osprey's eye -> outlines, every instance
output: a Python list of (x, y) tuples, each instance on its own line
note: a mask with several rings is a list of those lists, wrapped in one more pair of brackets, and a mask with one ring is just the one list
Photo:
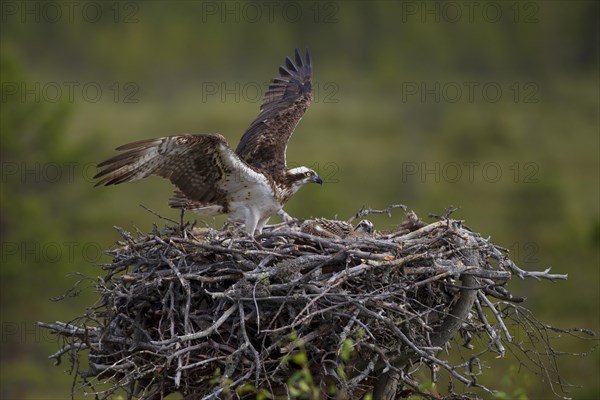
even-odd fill
[(306, 177), (310, 177), (313, 176), (313, 173), (309, 171), (310, 172), (306, 172), (305, 175)]

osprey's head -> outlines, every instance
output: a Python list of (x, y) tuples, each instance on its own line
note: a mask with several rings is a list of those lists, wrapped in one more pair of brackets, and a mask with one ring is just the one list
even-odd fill
[(374, 227), (371, 221), (367, 220), (361, 220), (354, 229), (355, 234), (359, 236), (369, 236), (373, 234), (374, 232)]
[(323, 181), (314, 170), (303, 166), (290, 169), (286, 171), (282, 181), (283, 191), (284, 191), (283, 196), (284, 201), (294, 194), (304, 185), (310, 183), (315, 183), (322, 184)]
[(290, 169), (286, 172), (286, 180), (297, 190), (304, 185), (309, 183), (313, 183), (322, 184), (323, 182), (322, 178), (313, 170), (307, 167), (302, 166)]

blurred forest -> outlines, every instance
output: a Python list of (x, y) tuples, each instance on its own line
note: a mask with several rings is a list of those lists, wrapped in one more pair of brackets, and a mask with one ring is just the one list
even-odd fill
[[(58, 349), (54, 336), (35, 327), (35, 321), (70, 320), (95, 301), (92, 280), (84, 281), (81, 295), (52, 303), (84, 275), (103, 276), (98, 264), (109, 260), (104, 253), (119, 237), (113, 226), (145, 231), (162, 222), (138, 205), (142, 204), (173, 219), (179, 214), (167, 207), (172, 185), (158, 178), (112, 188), (93, 188), (94, 165), (115, 153), (112, 149), (126, 142), (171, 134), (220, 132), (234, 145), (258, 112), (262, 93), (284, 59), (295, 47), (311, 49), (316, 99), (298, 127), (288, 149), (288, 164), (313, 166), (325, 180), (323, 187), (306, 186), (287, 204), (286, 211), (299, 219), (314, 216), (347, 218), (364, 206), (381, 209), (393, 203), (403, 203), (423, 217), (457, 205), (455, 217), (466, 220), (469, 226), (510, 249), (517, 264), (527, 269), (553, 268), (554, 273), (569, 273), (568, 282), (511, 282), (540, 320), (561, 327), (578, 326), (599, 331), (600, 250), (599, 7), (596, 1), (484, 2), (359, 1), (337, 2), (220, 2), (208, 1), (40, 2), (2, 1), (1, 6), (1, 197), (1, 399), (65, 399), (71, 391), (68, 361), (56, 368), (46, 357)], [(491, 361), (485, 383), (502, 390), (504, 398), (555, 398), (541, 378), (509, 358)], [(600, 354), (596, 350), (589, 358), (561, 357), (559, 365), (575, 399), (600, 398)], [(564, 351), (586, 351), (591, 344), (557, 337), (557, 347)], [(377, 229), (391, 229), (404, 218), (400, 211), (391, 217), (373, 217)], [(204, 221), (219, 228), (224, 218)], [(189, 213), (187, 219), (203, 220)]]

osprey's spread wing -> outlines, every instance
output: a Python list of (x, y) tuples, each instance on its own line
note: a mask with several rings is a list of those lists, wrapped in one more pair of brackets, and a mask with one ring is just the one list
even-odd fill
[(279, 68), (280, 76), (273, 79), (264, 97), (259, 116), (254, 121), (243, 135), (235, 153), (244, 161), (262, 171), (275, 175), (282, 173), (287, 169), (285, 155), (287, 144), (296, 126), (311, 103), (312, 97), (312, 67), (308, 49), (304, 60), (296, 48), (295, 53), (295, 62), (287, 56), (285, 64)]
[(222, 136), (217, 134), (196, 134), (172, 136), (135, 142), (118, 147), (117, 150), (126, 152), (115, 156), (99, 164), (98, 168), (104, 168), (93, 178), (100, 178), (96, 185), (112, 185), (141, 179), (153, 174), (170, 180), (188, 198), (200, 203), (221, 205), (226, 208), (228, 202), (243, 190), (248, 189), (251, 185), (255, 190), (258, 185), (264, 190), (271, 190), (267, 178), (262, 174), (255, 171), (239, 158), (233, 151)]

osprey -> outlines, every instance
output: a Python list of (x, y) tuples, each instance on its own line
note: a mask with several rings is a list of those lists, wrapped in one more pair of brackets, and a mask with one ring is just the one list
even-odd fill
[(302, 232), (317, 236), (335, 239), (354, 239), (364, 237), (372, 237), (374, 233), (374, 228), (372, 222), (368, 220), (362, 220), (354, 227), (348, 222), (336, 220), (331, 220), (323, 218), (315, 218), (317, 219), (305, 221), (300, 228)]
[(304, 60), (296, 48), (294, 61), (288, 57), (279, 69), (280, 76), (272, 79), (260, 108), (260, 113), (243, 135), (235, 153), (221, 134), (186, 134), (138, 141), (120, 146), (116, 150), (124, 152), (98, 164), (98, 168), (103, 168), (94, 178), (99, 180), (95, 186), (102, 185), (108, 186), (141, 179), (151, 175), (156, 175), (170, 180), (177, 188), (169, 205), (174, 208), (190, 209), (204, 215), (228, 214), (229, 220), (244, 224), (246, 232), (253, 237), (255, 231), (259, 233), (272, 215), (281, 211), (284, 204), (306, 183), (323, 183), (315, 171), (307, 167), (287, 168), (286, 161), (287, 144), (295, 128), (312, 101), (312, 67), (308, 49)]

